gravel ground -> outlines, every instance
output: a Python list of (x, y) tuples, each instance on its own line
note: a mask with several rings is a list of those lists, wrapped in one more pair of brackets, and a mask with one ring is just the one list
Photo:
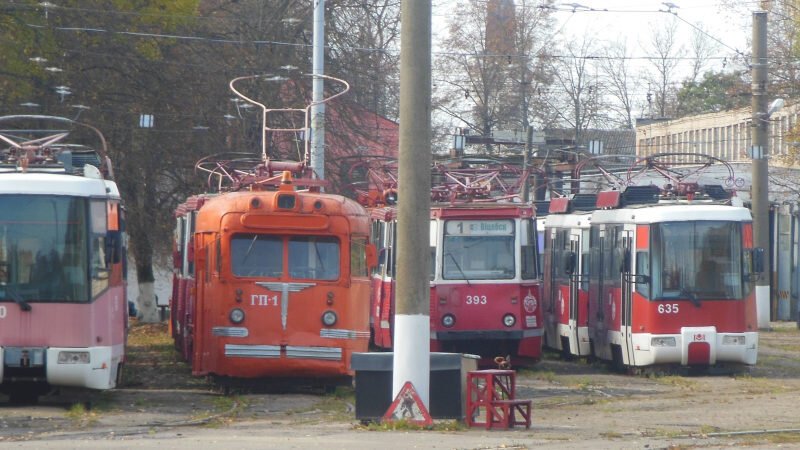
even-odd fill
[(438, 421), (431, 430), (394, 429), (378, 425), (364, 426), (354, 416), (354, 397), (352, 389), (339, 389), (334, 395), (311, 391), (271, 392), (225, 395), (216, 391), (208, 381), (191, 377), (188, 367), (178, 362), (168, 347), (149, 354), (147, 345), (132, 350), (124, 387), (103, 393), (69, 390), (42, 397), (37, 405), (13, 406), (0, 394), (0, 443), (7, 448), (134, 448), (160, 446), (179, 449), (254, 448), (307, 448), (312, 447), (356, 449), (393, 448), (440, 448), (463, 449), (525, 448), (544, 446), (552, 448), (717, 448), (739, 446), (751, 448), (800, 447), (800, 335), (794, 323), (773, 323), (772, 330), (760, 334), (759, 362), (755, 367), (699, 374), (671, 373), (628, 375), (611, 372), (604, 364), (548, 358), (529, 368), (520, 368), (517, 377), (517, 397), (533, 400), (532, 427), (503, 430), (470, 429), (456, 421)]

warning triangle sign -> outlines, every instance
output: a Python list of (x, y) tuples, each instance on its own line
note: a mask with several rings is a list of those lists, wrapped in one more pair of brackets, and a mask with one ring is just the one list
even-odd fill
[(433, 421), (415, 389), (410, 381), (407, 381), (401, 389), (393, 402), (383, 417), (384, 422), (392, 422), (404, 420), (408, 423), (418, 425), (432, 425)]

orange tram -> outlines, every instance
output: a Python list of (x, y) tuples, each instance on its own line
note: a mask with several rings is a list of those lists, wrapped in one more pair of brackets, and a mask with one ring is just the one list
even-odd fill
[[(231, 153), (210, 156), (198, 162), (195, 169), (208, 174), (209, 185), (219, 192), (194, 196), (176, 209), (173, 294), (171, 301), (171, 328), (176, 347), (191, 364), (194, 376), (211, 375), (223, 382), (261, 378), (321, 381), (328, 386), (350, 377), (350, 354), (367, 351), (369, 339), (370, 268), (376, 264), (376, 247), (369, 242), (370, 222), (367, 210), (350, 198), (321, 192), (324, 181), (311, 176), (308, 143), (304, 161), (274, 161), (267, 157), (267, 134), (304, 131), (308, 128), (284, 128), (274, 116), (303, 114), (308, 125), (309, 109), (271, 109), (239, 92), (236, 82), (248, 86), (273, 79), (268, 75), (235, 78), (229, 86), (242, 99), (262, 109), (264, 127), (261, 154)], [(342, 83), (344, 90), (324, 100), (343, 94), (349, 86), (344, 81), (324, 77)]]
[(350, 354), (367, 350), (370, 335), (368, 312), (370, 297), (369, 269), (376, 261), (375, 247), (369, 243), (370, 218), (363, 207), (347, 198), (313, 190), (296, 191), (290, 174), (285, 172), (279, 190), (252, 190), (191, 199), (178, 210), (176, 248), (180, 267), (175, 280), (173, 331), (177, 347), (192, 363), (193, 374), (246, 378), (269, 377), (299, 377), (322, 378), (348, 376)]

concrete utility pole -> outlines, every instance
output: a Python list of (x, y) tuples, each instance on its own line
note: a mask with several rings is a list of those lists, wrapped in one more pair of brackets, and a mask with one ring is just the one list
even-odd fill
[(314, 76), (312, 84), (311, 131), (311, 149), (310, 164), (312, 169), (319, 179), (324, 179), (325, 158), (325, 106), (322, 102), (324, 97), (324, 79), (318, 75), (324, 75), (324, 45), (325, 41), (324, 26), (325, 0), (314, 0), (314, 6), (312, 63), (312, 72)]
[(428, 410), (430, 410), (429, 397), (430, 351), (430, 282), (430, 244), (431, 132), (431, 0), (403, 0), (401, 15), (401, 38), (399, 132), (399, 173), (397, 285), (394, 337), (393, 382), (392, 399), (394, 399), (407, 381), (411, 382)]
[(768, 145), (767, 82), (767, 11), (754, 11), (753, 16), (753, 43), (751, 100), (752, 118), (751, 128), (752, 144), (751, 148), (752, 166), (751, 198), (753, 219), (754, 247), (764, 249), (765, 265), (765, 272), (756, 282), (756, 303), (758, 328), (769, 328), (770, 314), (770, 284), (771, 272), (770, 265), (769, 224), (768, 169)]
[[(526, 138), (525, 149), (523, 159), (523, 170), (529, 170), (530, 161), (532, 152), (533, 129), (530, 125), (526, 125)], [(530, 171), (528, 177), (523, 185), (522, 196), (522, 201), (526, 203), (530, 200), (530, 194), (529, 185), (533, 175)]]

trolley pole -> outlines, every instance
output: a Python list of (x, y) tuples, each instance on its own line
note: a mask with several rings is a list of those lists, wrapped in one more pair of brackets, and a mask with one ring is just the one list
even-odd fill
[(401, 39), (399, 129), (399, 176), (397, 276), (397, 288), (395, 314), (392, 399), (396, 397), (406, 382), (412, 383), (425, 407), (429, 410), (430, 338), (430, 281), (430, 239), (431, 137), (431, 0), (403, 0), (401, 14)]
[(324, 79), (319, 76), (324, 74), (324, 44), (325, 40), (324, 27), (325, 0), (314, 0), (313, 23), (312, 71), (313, 78), (312, 83), (312, 101), (310, 123), (310, 128), (311, 149), (310, 164), (313, 171), (320, 180), (324, 180), (325, 158), (325, 106), (322, 102), (324, 97)]
[(764, 249), (765, 265), (765, 274), (756, 281), (756, 296), (757, 322), (760, 329), (769, 328), (770, 314), (770, 293), (771, 263), (769, 239), (768, 152), (767, 75), (767, 11), (753, 11), (753, 46), (751, 99), (752, 117), (752, 142), (751, 151), (752, 163), (751, 200), (753, 219), (754, 247)]

